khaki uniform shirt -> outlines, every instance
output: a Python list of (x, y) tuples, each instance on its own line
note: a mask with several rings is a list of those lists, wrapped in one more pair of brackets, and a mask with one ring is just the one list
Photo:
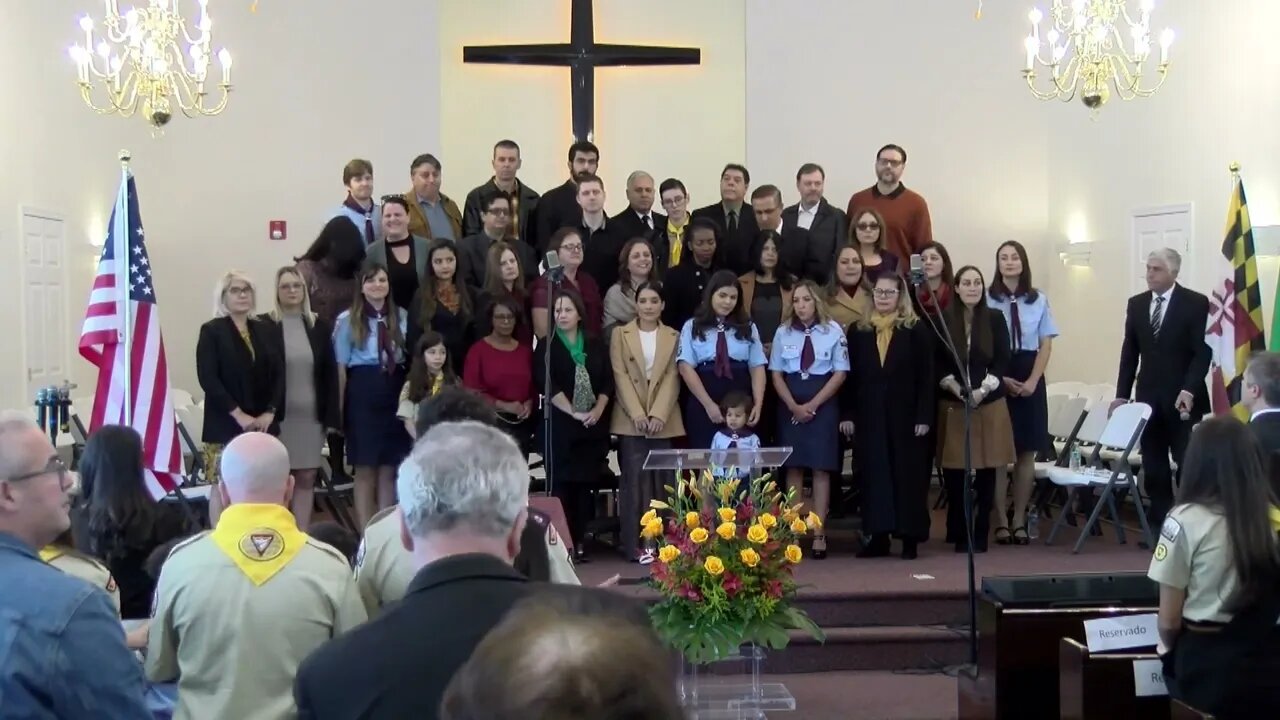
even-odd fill
[(1185, 504), (1172, 509), (1160, 530), (1160, 536), (1147, 575), (1157, 583), (1184, 590), (1186, 594), (1182, 616), (1188, 621), (1228, 623), (1233, 617), (1222, 609), (1237, 587), (1237, 578), (1233, 566), (1231, 546), (1225, 519), (1220, 513), (1203, 505)]
[(291, 561), (263, 584), (255, 585), (205, 531), (177, 546), (165, 563), (157, 588), (146, 663), (147, 677), (154, 682), (178, 681), (178, 701), (174, 720), (201, 719), (271, 720), (297, 717), (291, 688), (299, 665), (315, 648), (367, 620), (346, 559), (330, 546), (310, 538)]
[(120, 610), (120, 598), (119, 589), (109, 569), (96, 559), (72, 549), (52, 545), (44, 548), (39, 553), (42, 560), (67, 574), (84, 580), (101, 589), (108, 595), (118, 615)]
[[(403, 547), (400, 534), (401, 526), (397, 505), (380, 511), (373, 517), (367, 527), (357, 555), (355, 571), (360, 594), (369, 616), (374, 618), (386, 606), (403, 598), (416, 572), (409, 552)], [(553, 527), (549, 526), (546, 538), (550, 569), (550, 582), (562, 584), (580, 584), (572, 565), (567, 547), (559, 538)]]

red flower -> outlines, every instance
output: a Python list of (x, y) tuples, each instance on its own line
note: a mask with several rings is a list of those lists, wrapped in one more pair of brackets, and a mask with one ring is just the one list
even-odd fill
[(740, 578), (731, 572), (726, 571), (723, 575), (722, 580), (722, 586), (730, 598), (734, 596), (742, 589), (743, 584)]
[(747, 497), (743, 503), (739, 506), (737, 516), (738, 522), (745, 522), (753, 516), (754, 512), (753, 503), (751, 497)]
[(685, 583), (678, 592), (679, 595), (693, 602), (699, 602), (702, 600), (702, 596), (700, 592), (689, 584)]
[(775, 580), (766, 581), (765, 588), (765, 594), (769, 597), (777, 599), (782, 597), (783, 591), (783, 587), (781, 581)]

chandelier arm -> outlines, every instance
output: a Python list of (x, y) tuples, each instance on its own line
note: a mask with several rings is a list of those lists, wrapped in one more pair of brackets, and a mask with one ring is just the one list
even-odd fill
[(219, 102), (211, 108), (206, 108), (200, 105), (196, 109), (201, 115), (210, 116), (219, 114), (224, 110), (228, 103), (231, 87), (229, 84), (219, 83), (219, 87), (221, 90), (221, 96)]
[[(83, 82), (79, 84), (80, 86), (81, 94), (84, 101), (95, 113), (104, 115), (118, 112), (118, 108), (113, 103), (106, 106), (98, 106), (93, 99), (92, 84)], [(108, 94), (108, 102), (111, 100), (110, 94)]]

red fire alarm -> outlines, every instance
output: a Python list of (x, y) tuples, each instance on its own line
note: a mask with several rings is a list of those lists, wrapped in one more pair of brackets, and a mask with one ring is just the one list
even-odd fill
[(286, 221), (282, 220), (271, 220), (269, 223), (269, 237), (274, 240), (285, 240), (287, 237)]

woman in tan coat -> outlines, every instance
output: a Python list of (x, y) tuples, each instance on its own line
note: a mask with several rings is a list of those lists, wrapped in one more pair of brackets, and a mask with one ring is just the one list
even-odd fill
[(868, 286), (871, 281), (864, 281), (864, 265), (858, 248), (853, 245), (845, 245), (838, 252), (836, 258), (836, 266), (828, 286), (825, 300), (832, 319), (836, 320), (846, 332), (852, 326), (870, 315), (872, 302)]
[(662, 481), (660, 472), (641, 470), (650, 450), (670, 448), (672, 438), (685, 435), (678, 401), (680, 382), (676, 364), (679, 332), (660, 323), (664, 307), (661, 284), (654, 281), (638, 284), (635, 297), (637, 316), (635, 320), (616, 327), (611, 337), (610, 350), (616, 392), (610, 431), (620, 437), (619, 463), (622, 474), (620, 482), (620, 519), (626, 555), (643, 564), (650, 564), (654, 558), (653, 549), (638, 547), (639, 518), (648, 509), (650, 500), (661, 496)]

